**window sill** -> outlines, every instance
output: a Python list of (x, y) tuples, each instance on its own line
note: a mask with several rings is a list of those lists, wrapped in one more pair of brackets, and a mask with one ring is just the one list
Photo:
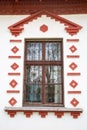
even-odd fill
[(30, 117), (33, 113), (34, 112), (38, 112), (41, 117), (44, 118), (48, 115), (48, 112), (52, 112), (59, 118), (60, 118), (66, 113), (70, 113), (70, 115), (74, 118), (79, 118), (77, 117), (81, 115), (80, 114), (84, 111), (80, 108), (72, 108), (58, 107), (5, 107), (4, 111), (5, 110), (10, 116), (10, 117), (14, 117), (17, 113), (18, 112), (23, 112), (26, 117)]

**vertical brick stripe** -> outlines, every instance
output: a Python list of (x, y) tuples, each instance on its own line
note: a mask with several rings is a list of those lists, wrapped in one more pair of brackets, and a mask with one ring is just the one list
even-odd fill
[(80, 55), (74, 53), (77, 52), (78, 54), (78, 49), (76, 45), (76, 43), (79, 43), (79, 39), (75, 38), (77, 39), (75, 39), (69, 38), (71, 39), (66, 39), (67, 43), (74, 43), (72, 44), (74, 45), (70, 44), (69, 50), (72, 52), (69, 52), (73, 54), (68, 54), (66, 55), (67, 59), (70, 59), (69, 67), (74, 71), (72, 72), (67, 72), (67, 76), (75, 77), (74, 78), (74, 79), (71, 80), (69, 84), (70, 87), (72, 87), (72, 91), (68, 90), (67, 93), (71, 95), (73, 95), (72, 100), (71, 98), (70, 104), (74, 107), (76, 107), (79, 103), (78, 99), (74, 96), (80, 94), (81, 94), (81, 91), (79, 90), (75, 90), (75, 89), (78, 85), (78, 83), (75, 78), (76, 77), (76, 76), (80, 76), (82, 74), (80, 72), (76, 72), (75, 69), (79, 66), (75, 60), (80, 58)]

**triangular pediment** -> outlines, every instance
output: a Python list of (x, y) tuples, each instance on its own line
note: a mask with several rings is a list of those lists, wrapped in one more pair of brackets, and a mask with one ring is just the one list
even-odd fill
[(38, 11), (38, 12), (33, 14), (26, 18), (8, 27), (8, 28), (12, 34), (12, 35), (17, 36), (24, 30), (24, 26), (23, 28), (24, 24), (29, 24), (27, 23), (31, 22), (36, 19), (42, 16), (42, 15), (46, 15), (46, 16), (51, 18), (54, 19), (56, 20), (54, 21), (58, 21), (63, 24), (64, 24), (65, 29), (64, 27), (65, 30), (67, 30), (65, 31), (71, 35), (73, 35), (77, 34), (82, 27), (82, 26), (79, 25), (71, 21), (57, 15), (56, 15), (53, 13), (46, 11)]

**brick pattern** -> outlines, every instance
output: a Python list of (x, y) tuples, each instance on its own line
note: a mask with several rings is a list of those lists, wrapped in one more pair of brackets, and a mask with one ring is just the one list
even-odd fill
[[(18, 107), (19, 108), (15, 107), (13, 108), (9, 107), (11, 108), (5, 108), (5, 110), (11, 118), (15, 117), (15, 115), (19, 112), (25, 113), (23, 114), (27, 117), (25, 118), (29, 118), (34, 115), (32, 114), (36, 112), (40, 115), (41, 118), (46, 118), (47, 115), (51, 112), (51, 113), (54, 112), (54, 115), (58, 118), (62, 118), (63, 117), (65, 113), (70, 113), (71, 116), (75, 119), (79, 117), (83, 110), (79, 108), (80, 109), (75, 108), (77, 109), (70, 109), (64, 108), (66, 109), (62, 108), (60, 108), (58, 109), (57, 107), (55, 111), (54, 108), (50, 110), (50, 107), (49, 109), (45, 109), (43, 110), (39, 108), (40, 109), (35, 108), (37, 109), (29, 109), (26, 107), (24, 108), (20, 107), (22, 108)], [(75, 105), (78, 104), (78, 101), (74, 99), (73, 99), (72, 103)], [(16, 101), (12, 101), (13, 103), (12, 104)]]
[(77, 62), (77, 59), (81, 58), (80, 57), (80, 55), (78, 55), (78, 51), (77, 44), (79, 44), (79, 39), (71, 39), (73, 38), (69, 39), (66, 40), (69, 45), (69, 54), (65, 57), (67, 57), (67, 61), (68, 59), (70, 63), (68, 66), (70, 71), (66, 73), (68, 74), (67, 75), (69, 78), (70, 76), (72, 80), (69, 81), (69, 85), (70, 91), (69, 89), (67, 93), (70, 95), (74, 95), (71, 97), (73, 97), (70, 102), (70, 103), (73, 107), (77, 107), (79, 103), (78, 99), (76, 98), (76, 94), (77, 95), (81, 94), (81, 91), (77, 89), (78, 85), (79, 85), (77, 79), (76, 81), (76, 77), (80, 77), (81, 73), (79, 72), (78, 71), (79, 66)]
[[(10, 89), (7, 88), (6, 92), (8, 93), (6, 94), (11, 94), (12, 95), (9, 100), (8, 102), (12, 107), (16, 105), (17, 103), (17, 99), (15, 97), (16, 94), (20, 94), (20, 90), (18, 88), (18, 84), (19, 84), (16, 77), (18, 77), (22, 74), (18, 71), (20, 67), (18, 63), (16, 62), (19, 61), (21, 58), (20, 54), (19, 56), (18, 53), (20, 50), (20, 49), (17, 45), (23, 41), (19, 40), (15, 40), (13, 39), (12, 41), (12, 39), (8, 42), (10, 42), (9, 46), (12, 45), (11, 49), (9, 50), (11, 54), (12, 55), (8, 56), (8, 59), (13, 62), (11, 64), (9, 67), (11, 68), (10, 71), (12, 72), (8, 72), (8, 76), (10, 77), (10, 80), (8, 84), (9, 84)], [(14, 115), (13, 113), (12, 116)], [(15, 59), (15, 63), (14, 61)]]
[[(43, 15), (47, 15), (45, 16), (52, 18), (50, 19), (54, 19), (54, 20), (59, 22), (63, 24), (64, 24), (64, 28), (67, 33), (72, 36), (77, 34), (82, 28), (83, 27), (66, 19), (59, 16), (54, 13), (43, 10), (41, 11), (39, 11), (29, 16), (14, 24), (8, 27), (9, 31), (10, 29), (11, 34), (15, 36), (16, 37), (22, 33), (24, 29), (24, 24), (27, 24), (32, 21), (42, 16)], [(44, 24), (40, 26), (40, 31), (44, 32), (48, 31), (48, 26)], [(76, 51), (76, 48), (72, 46), (71, 51), (74, 51), (72, 52)]]
[(12, 106), (14, 106), (17, 102), (15, 98), (13, 97), (9, 100), (9, 104)]
[(12, 79), (9, 84), (12, 88), (15, 88), (17, 84), (18, 84), (16, 80)]
[(58, 15), (59, 14), (82, 14), (87, 13), (87, 1), (85, 0), (42, 0), (41, 2), (38, 0), (20, 0), (17, 2), (14, 1), (16, 0), (10, 1), (12, 0), (0, 0), (0, 15), (6, 14), (9, 15), (13, 14), (14, 15), (19, 15), (17, 14), (21, 15), (28, 14), (26, 15), (32, 14), (38, 11), (38, 9), (40, 10), (44, 9), (45, 10), (50, 11)]
[(40, 31), (45, 32), (49, 31), (48, 30), (48, 26), (44, 24), (40, 26)]
[[(69, 86), (72, 87), (72, 91), (69, 91), (68, 89), (68, 94), (73, 94), (72, 97), (73, 97), (70, 102), (70, 103), (73, 107), (77, 107), (79, 103), (78, 99), (74, 96), (81, 93), (81, 91), (79, 90), (76, 91), (75, 88), (77, 88), (78, 84), (78, 83), (75, 78), (75, 76), (80, 76), (81, 74), (80, 72), (76, 71), (79, 66), (74, 60), (75, 59), (80, 58), (80, 56), (75, 54), (75, 52), (78, 52), (78, 49), (75, 43), (79, 43), (79, 40), (75, 39), (69, 39), (65, 41), (70, 44), (69, 50), (69, 54), (65, 57), (67, 57), (67, 60), (71, 58), (72, 60), (68, 66), (70, 70), (70, 72), (67, 72), (67, 76), (71, 76), (72, 78), (73, 79), (69, 82)], [(10, 98), (8, 102), (11, 106), (15, 106), (17, 103), (18, 102), (14, 95), (16, 94), (20, 94), (20, 90), (14, 90), (15, 87), (16, 89), (18, 85), (18, 81), (16, 81), (15, 77), (16, 75), (16, 77), (21, 75), (21, 72), (18, 72), (18, 68), (20, 67), (18, 63), (17, 62), (13, 62), (10, 66), (10, 68), (13, 70), (10, 72), (8, 72), (8, 76), (10, 76), (9, 87), (10, 85), (11, 89), (6, 91), (8, 95), (9, 94), (11, 93), (12, 95)], [(16, 44), (22, 43), (21, 42), (21, 40), (16, 40), (12, 39), (14, 40), (10, 40), (10, 44), (14, 42), (14, 44), (10, 51), (11, 51), (13, 55), (8, 56), (8, 57), (11, 61), (15, 58), (17, 58), (19, 61), (21, 58), (21, 56), (16, 54), (20, 51), (20, 49)], [(48, 111), (38, 111), (40, 116), (43, 118), (45, 118), (48, 113)], [(48, 27), (46, 25), (42, 25), (41, 27), (40, 25), (40, 31), (44, 32), (48, 31)], [(64, 112), (62, 111), (60, 112), (55, 112), (55, 115), (59, 118), (61, 118), (64, 114)], [(29, 117), (33, 114), (32, 113), (31, 111), (27, 111), (23, 113), (27, 116), (25, 117)], [(15, 112), (16, 111), (12, 111), (7, 113), (10, 114), (11, 117), (14, 117), (17, 111)], [(75, 118), (76, 118), (80, 115), (79, 114), (74, 112), (75, 113), (71, 113), (71, 115)], [(73, 30), (71, 30), (72, 32), (70, 33), (73, 33)], [(18, 23), (17, 26), (19, 26)]]
[(69, 83), (70, 87), (74, 88), (77, 87), (78, 83), (74, 80), (73, 80)]

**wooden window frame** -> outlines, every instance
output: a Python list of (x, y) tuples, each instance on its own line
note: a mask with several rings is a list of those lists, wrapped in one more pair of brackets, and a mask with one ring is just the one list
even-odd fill
[[(54, 38), (50, 39), (52, 38), (48, 38), (44, 39), (42, 38), (40, 39), (25, 39), (25, 46), (24, 55), (25, 53), (24, 60), (24, 80), (23, 95), (23, 106), (55, 106), (64, 107), (64, 88), (63, 79), (64, 81), (63, 74), (64, 76), (63, 71), (63, 39), (61, 38), (56, 39), (58, 38)], [(62, 73), (61, 71), (62, 75), (61, 73), (62, 79), (61, 77), (62, 81), (62, 103), (58, 104), (57, 102), (57, 104), (51, 103), (45, 103), (45, 89), (43, 86), (42, 89), (44, 89), (44, 92), (42, 98), (43, 96), (43, 99), (41, 103), (38, 103), (26, 102), (26, 84), (25, 86), (26, 82), (25, 84), (26, 80), (26, 76), (25, 72), (27, 64), (28, 65), (39, 65), (37, 66), (41, 65), (42, 67), (42, 64), (44, 69), (44, 66), (49, 65), (58, 65), (62, 66)], [(61, 52), (60, 50), (61, 54), (61, 61), (53, 61), (55, 62), (51, 61), (45, 61), (45, 46), (44, 48), (45, 44), (45, 42), (48, 42), (46, 41), (51, 42), (61, 42)], [(43, 52), (42, 57), (42, 61), (27, 61), (26, 58), (27, 60), (26, 56), (27, 57), (26, 51), (27, 47), (26, 44), (28, 44), (30, 42), (35, 42), (33, 41), (38, 42), (39, 42), (39, 41), (44, 43), (44, 44), (41, 45), (43, 46), (42, 49), (43, 47), (42, 54)], [(45, 81), (45, 74), (42, 72), (44, 74), (43, 77)], [(44, 71), (44, 70), (45, 69), (41, 70)]]

